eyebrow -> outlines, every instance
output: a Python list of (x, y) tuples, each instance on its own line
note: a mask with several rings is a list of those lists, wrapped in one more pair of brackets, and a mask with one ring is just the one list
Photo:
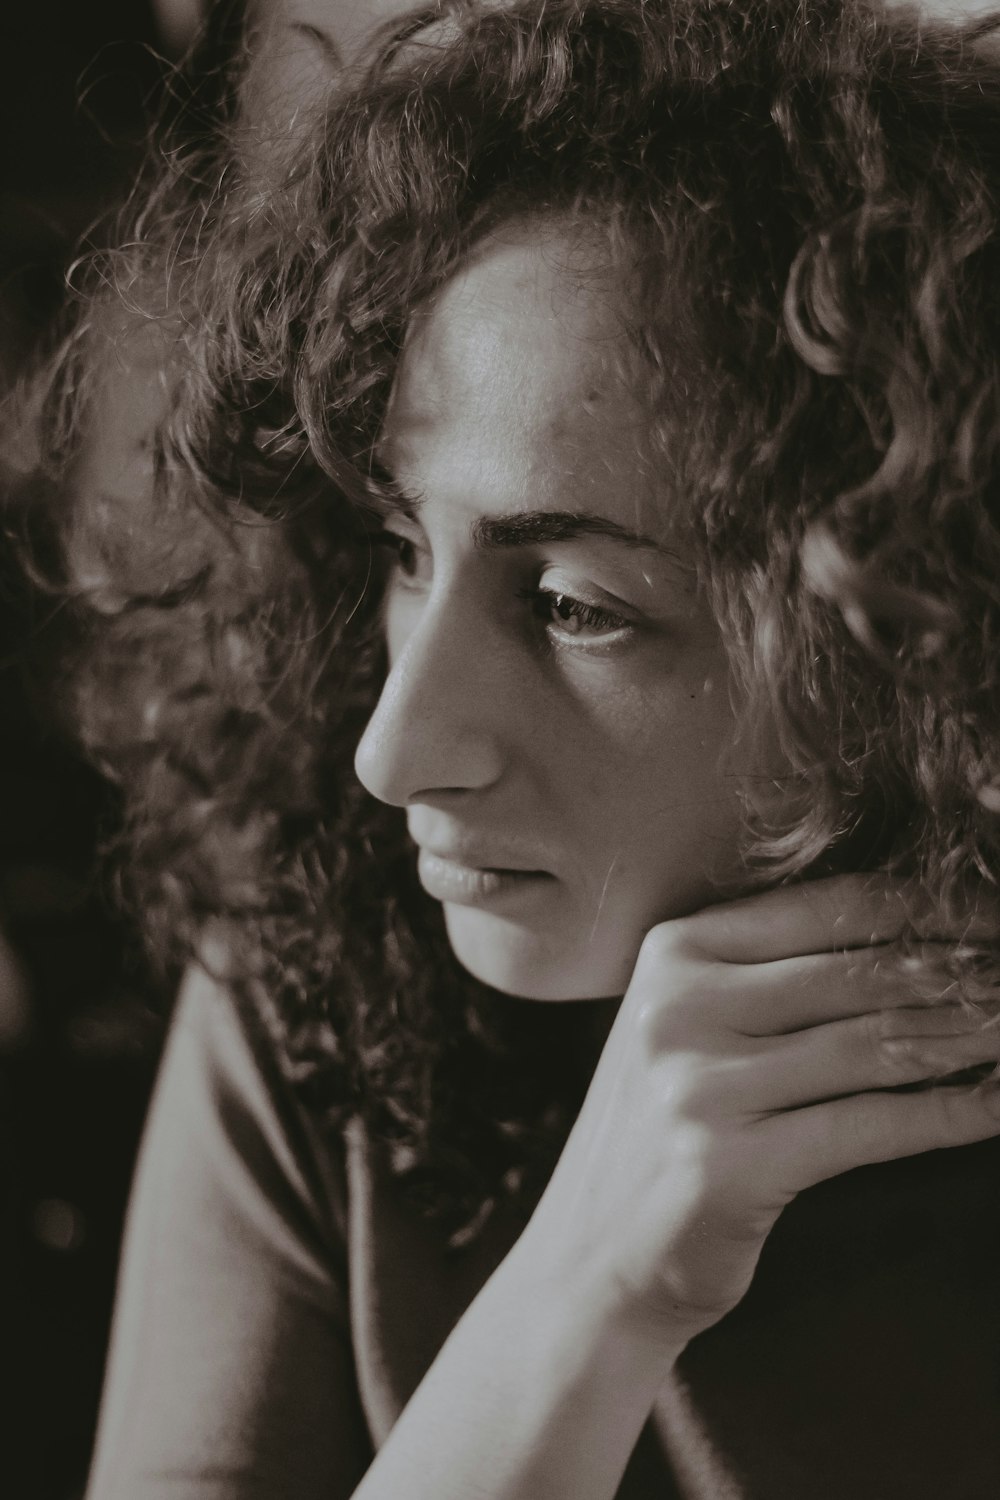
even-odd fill
[(339, 48), (331, 35), (321, 28), (313, 24), (304, 22), (290, 22), (290, 29), (307, 38), (323, 53), (326, 59), (336, 71), (343, 67), (343, 59)]
[(610, 519), (588, 512), (566, 511), (532, 511), (505, 515), (480, 517), (474, 524), (472, 530), (473, 543), (477, 549), (487, 550), (571, 541), (590, 536), (604, 537), (637, 550), (653, 550), (678, 562), (683, 561), (675, 551), (653, 537), (630, 529)]

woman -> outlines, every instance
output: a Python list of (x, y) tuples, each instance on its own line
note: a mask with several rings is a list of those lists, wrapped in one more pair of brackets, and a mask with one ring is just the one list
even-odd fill
[[(976, 28), (933, 28), (840, 4), (525, 0), (409, 18), (289, 152), (233, 154), (219, 191), (192, 222), (190, 195), (218, 177), (196, 160), (159, 197), (119, 281), (135, 289), (169, 266), (171, 307), (150, 338), (177, 340), (152, 505), (107, 496), (68, 518), (70, 583), (98, 622), (78, 688), (87, 743), (122, 782), (135, 888), (161, 952), (190, 966), (139, 1164), (92, 1496), (579, 1497), (986, 1496), (998, 1452), (996, 967), (997, 373), (1000, 75)], [(108, 370), (106, 313), (74, 341), (52, 403), (82, 369)], [(72, 422), (60, 450), (73, 478)]]

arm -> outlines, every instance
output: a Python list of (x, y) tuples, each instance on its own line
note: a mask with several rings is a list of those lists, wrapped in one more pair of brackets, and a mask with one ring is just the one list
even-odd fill
[[(373, 1455), (355, 1385), (346, 1292), (341, 1180), (311, 1181), (330, 1155), (302, 1137), (310, 1127), (285, 1095), (272, 1058), (238, 1023), (230, 998), (202, 974), (193, 973), (180, 997), (144, 1135), (129, 1217), (89, 1500), (346, 1500), (355, 1490)], [(558, 1492), (582, 1496), (595, 1477), (588, 1437), (595, 1424), (615, 1432), (616, 1443), (601, 1444), (601, 1493), (612, 1494), (662, 1378), (662, 1350), (597, 1313), (584, 1286), (571, 1299), (539, 1283), (530, 1242), (511, 1252), (471, 1307), (394, 1429), (387, 1458), (372, 1477), (378, 1495), (447, 1494), (449, 1482), (464, 1482), (465, 1465), (453, 1466), (457, 1422), (472, 1441), (469, 1459), (478, 1476), (499, 1467), (509, 1442), (530, 1459), (514, 1478), (517, 1493), (543, 1496), (547, 1470), (567, 1481), (580, 1454), (580, 1484)], [(337, 1205), (337, 1222), (326, 1222), (324, 1204)], [(476, 1478), (461, 1492), (476, 1495)]]
[(321, 1152), (311, 1152), (307, 1124), (283, 1089), (268, 1054), (237, 1021), (230, 999), (200, 973), (184, 984), (144, 1136), (130, 1210), (97, 1447), (87, 1500), (347, 1500), (372, 1456), (354, 1382), (339, 1224), (325, 1206), (340, 1197), (340, 1183), (316, 1179), (326, 1169)]
[[(602, 1302), (600, 1286), (570, 1285), (568, 1277), (547, 1278), (527, 1234), (504, 1260), (466, 1311), (401, 1415), (356, 1494), (355, 1500), (380, 1500), (391, 1495), (492, 1500), (607, 1500), (617, 1494), (624, 1471), (661, 1385), (684, 1341), (674, 1347)], [(648, 1493), (628, 1487), (627, 1494)]]
[[(310, 1180), (329, 1155), (302, 1137), (309, 1128), (285, 1093), (265, 1047), (256, 1047), (235, 1016), (230, 998), (202, 974), (193, 973), (180, 997), (147, 1123), (130, 1207), (97, 1446), (86, 1500), (338, 1500), (368, 1495), (368, 1482), (356, 1489), (373, 1455), (355, 1385), (347, 1303), (342, 1218), (326, 1223), (325, 1203), (343, 1208), (343, 1182)], [(456, 1423), (470, 1439), (469, 1461), (478, 1476), (500, 1468), (508, 1447), (529, 1457), (512, 1479), (516, 1493), (541, 1497), (552, 1474), (571, 1486), (557, 1493), (583, 1496), (596, 1476), (590, 1434), (597, 1424), (617, 1439), (600, 1445), (601, 1494), (612, 1494), (662, 1378), (662, 1348), (598, 1313), (584, 1286), (571, 1298), (540, 1283), (530, 1241), (509, 1254), (468, 1311), (393, 1431), (389, 1452), (372, 1477), (376, 1495), (445, 1494), (456, 1481), (467, 1498), (480, 1492), (456, 1453)], [(569, 1480), (578, 1454), (579, 1487)]]
[(995, 1085), (895, 1091), (1000, 1057), (997, 1031), (950, 1001), (947, 933), (933, 930), (916, 967), (896, 967), (893, 945), (910, 920), (914, 893), (851, 877), (768, 893), (666, 924), (649, 935), (581, 1112), (548, 1188), (522, 1238), (460, 1322), (357, 1490), (357, 1500), (468, 1500), (609, 1500), (662, 1379), (687, 1341), (722, 1317), (745, 1294), (765, 1240), (783, 1207), (803, 1188), (857, 1166), (986, 1138), (1000, 1131), (1000, 1092)]

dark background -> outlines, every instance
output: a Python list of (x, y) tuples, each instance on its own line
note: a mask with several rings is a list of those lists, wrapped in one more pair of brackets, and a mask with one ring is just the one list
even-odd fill
[[(58, 727), (58, 695), (51, 669), (59, 637), (59, 615), (18, 576), (6, 547), (0, 571), (0, 1155), (0, 1489), (7, 1500), (69, 1500), (82, 1494), (94, 1430), (125, 1198), (163, 1028), (166, 998), (150, 973), (126, 921), (118, 916), (96, 851), (116, 818), (113, 795), (81, 761)], [(124, 193), (160, 104), (167, 70), (152, 0), (3, 0), (0, 21), (0, 386), (8, 386), (44, 339), (61, 303), (64, 271), (78, 245), (101, 239), (101, 226), (85, 232)]]

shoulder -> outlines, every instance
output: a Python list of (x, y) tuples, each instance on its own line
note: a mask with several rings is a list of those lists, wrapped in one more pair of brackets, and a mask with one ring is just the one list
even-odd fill
[(299, 1244), (312, 1243), (318, 1251), (342, 1246), (346, 1221), (346, 1187), (342, 1134), (304, 1106), (286, 1077), (275, 1042), (254, 1004), (198, 966), (192, 966), (184, 977), (168, 1037), (146, 1135), (184, 1164), (185, 1173), (202, 1176), (239, 1219), (249, 1216), (260, 1222), (265, 1204), (269, 1207), (268, 1217), (294, 1231)]

